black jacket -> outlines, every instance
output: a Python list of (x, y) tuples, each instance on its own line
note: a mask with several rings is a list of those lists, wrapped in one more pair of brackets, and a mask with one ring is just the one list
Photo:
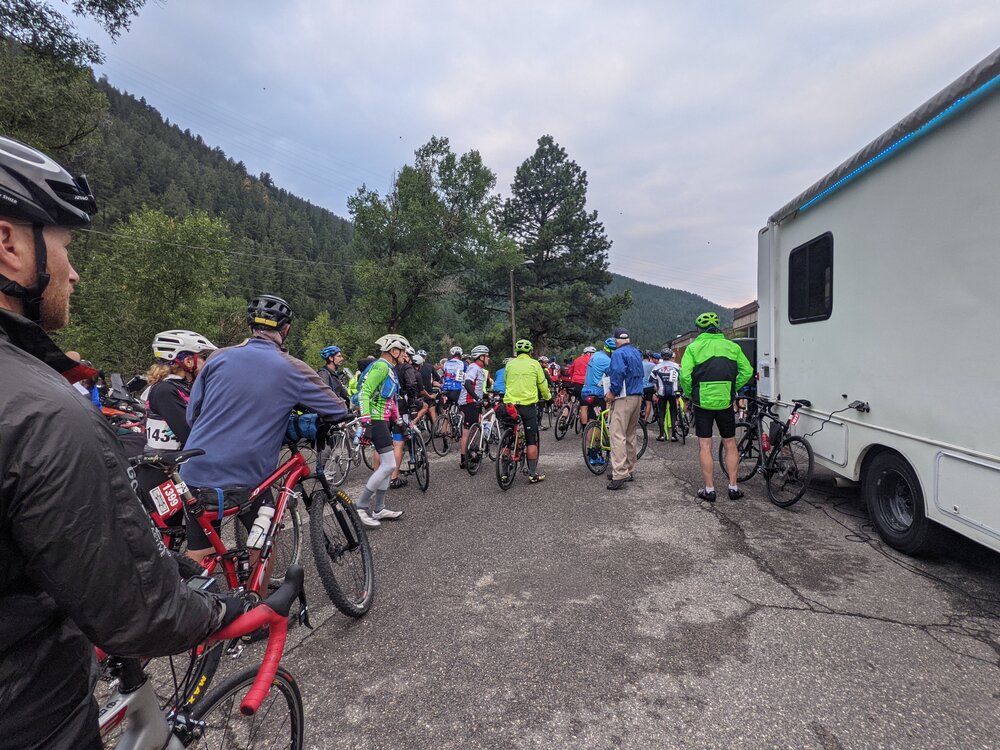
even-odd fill
[(346, 403), (350, 403), (350, 398), (339, 372), (335, 373), (326, 366), (317, 370), (317, 374), (319, 374), (323, 380), (334, 392), (338, 396)]
[(184, 585), (134, 491), (134, 476), (108, 423), (66, 381), (85, 376), (88, 369), (67, 358), (38, 326), (18, 315), (0, 309), (0, 621), (0, 748), (78, 748), (97, 740), (97, 707), (93, 697), (94, 643), (109, 652), (125, 656), (177, 654), (203, 640), (219, 615), (212, 597)]

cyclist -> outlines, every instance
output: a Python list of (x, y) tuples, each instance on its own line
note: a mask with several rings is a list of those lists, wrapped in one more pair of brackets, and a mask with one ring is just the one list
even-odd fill
[(547, 401), (552, 397), (545, 375), (539, 362), (530, 356), (533, 346), (529, 340), (521, 339), (514, 344), (515, 356), (506, 366), (504, 403), (515, 406), (524, 428), (529, 479), (532, 484), (544, 481), (545, 476), (538, 473), (539, 437), (537, 404), (540, 400)]
[(472, 426), (478, 421), (481, 403), (484, 397), (486, 374), (486, 367), (489, 363), (489, 349), (482, 344), (473, 348), (471, 352), (473, 360), (465, 372), (465, 378), (462, 391), (459, 398), (459, 407), (463, 416), (463, 430), (460, 442), (460, 468), (466, 468), (466, 450), (469, 432)]
[[(606, 408), (605, 396), (606, 392), (607, 373), (611, 363), (611, 354), (615, 347), (615, 340), (610, 337), (604, 340), (603, 351), (594, 353), (588, 362), (584, 385), (581, 390), (581, 397), (586, 404), (594, 408), (596, 414)], [(605, 462), (599, 446), (588, 449), (588, 462), (592, 465), (599, 465)]]
[(662, 442), (666, 441), (664, 425), (666, 415), (668, 408), (671, 421), (671, 429), (670, 440), (675, 442), (679, 439), (676, 434), (677, 424), (677, 400), (680, 394), (679, 378), (680, 370), (679, 365), (674, 361), (675, 353), (669, 347), (662, 350), (661, 355), (661, 361), (654, 367), (651, 375), (656, 386), (657, 400), (657, 408), (656, 417), (659, 430), (658, 441)]
[(656, 391), (655, 384), (652, 378), (652, 372), (655, 366), (653, 358), (653, 352), (647, 349), (643, 354), (642, 366), (643, 368), (643, 398), (641, 419), (648, 420), (649, 413), (655, 409), (654, 398)]
[(720, 328), (720, 319), (716, 312), (706, 312), (696, 318), (695, 323), (700, 333), (684, 352), (681, 364), (679, 381), (683, 392), (691, 398), (694, 411), (695, 432), (699, 440), (699, 461), (706, 486), (696, 494), (699, 499), (713, 502), (717, 499), (714, 487), (714, 463), (711, 456), (713, 424), (717, 425), (725, 450), (726, 466), (729, 482), (729, 497), (735, 501), (745, 495), (737, 486), (738, 458), (735, 437), (735, 415), (733, 404), (737, 390), (746, 384), (753, 375), (753, 369), (739, 345), (726, 339)]
[(320, 355), (326, 364), (317, 372), (326, 383), (345, 403), (351, 399), (344, 381), (345, 372), (339, 369), (345, 358), (339, 346), (328, 346), (321, 350)]
[[(283, 298), (265, 294), (253, 298), (247, 307), (247, 324), (252, 335), (240, 344), (218, 350), (206, 362), (192, 388), (186, 414), (192, 427), (186, 449), (202, 448), (206, 453), (191, 459), (181, 467), (181, 476), (190, 487), (220, 491), (229, 487), (256, 487), (272, 473), (287, 430), (289, 415), (299, 405), (326, 417), (342, 420), (348, 413), (347, 406), (308, 364), (289, 355), (283, 347), (293, 321), (293, 311)], [(188, 556), (200, 561), (213, 550), (197, 521), (189, 519), (187, 525)], [(241, 512), (240, 518), (249, 531), (261, 504), (274, 502), (268, 490)]]
[(457, 405), (459, 395), (463, 387), (464, 380), (465, 364), (463, 360), (463, 351), (458, 345), (450, 349), (450, 357), (442, 366), (442, 394), (445, 400), (444, 407), (446, 411), (452, 405)]
[[(418, 401), (419, 397), (419, 377), (416, 369), (412, 363), (412, 357), (416, 356), (415, 350), (411, 347), (407, 347), (402, 355), (396, 368), (400, 383), (399, 395), (397, 399), (400, 414), (404, 413), (412, 418), (419, 407)], [(396, 466), (392, 473), (389, 486), (391, 490), (405, 487), (408, 483), (407, 479), (400, 476), (400, 469), (402, 465), (406, 434), (405, 425), (402, 421), (397, 421), (393, 426), (392, 434), (393, 450)], [(375, 471), (379, 465), (379, 458), (377, 452), (374, 457)]]
[(581, 426), (586, 424), (588, 420), (587, 411), (587, 406), (583, 403), (582, 396), (582, 390), (583, 386), (586, 381), (587, 367), (591, 358), (596, 351), (596, 348), (592, 346), (586, 346), (582, 354), (574, 360), (571, 367), (570, 382), (570, 391), (575, 398), (580, 402), (580, 409), (579, 414)]
[(419, 350), (413, 358), (413, 363), (418, 367), (419, 383), (419, 393), (422, 398), (423, 402), (414, 420), (417, 423), (424, 415), (429, 413), (432, 425), (437, 417), (437, 411), (435, 405), (440, 387), (440, 382), (437, 377), (433, 364), (427, 360), (427, 351)]
[[(396, 463), (392, 442), (392, 433), (401, 434), (402, 429), (394, 424), (399, 422), (398, 397), (400, 386), (397, 367), (405, 356), (410, 345), (406, 338), (398, 334), (386, 334), (375, 342), (382, 355), (373, 362), (364, 376), (360, 391), (360, 406), (361, 420), (379, 458), (379, 462), (358, 499), (357, 506), (360, 515), (367, 525), (375, 526), (380, 525), (380, 519), (397, 519), (403, 515), (403, 511), (389, 509), (385, 504), (385, 498)], [(374, 500), (374, 509), (370, 506)]]
[(506, 367), (512, 358), (504, 358), (501, 368), (496, 372), (492, 388), (492, 392), (501, 396), (505, 394), (506, 387), (505, 383), (506, 371)]
[(150, 521), (133, 488), (134, 478), (112, 429), (93, 406), (81, 399), (70, 383), (97, 376), (95, 370), (67, 357), (47, 335), (69, 323), (69, 298), (79, 278), (68, 258), (72, 229), (88, 225), (96, 204), (85, 177), (75, 178), (44, 154), (13, 139), (0, 136), (0, 383), (0, 620), (0, 748), (100, 748), (95, 688), (94, 643), (112, 653), (154, 656), (179, 653), (203, 641), (208, 634), (242, 613), (242, 602), (216, 598), (188, 587), (179, 577), (176, 564), (152, 530)]

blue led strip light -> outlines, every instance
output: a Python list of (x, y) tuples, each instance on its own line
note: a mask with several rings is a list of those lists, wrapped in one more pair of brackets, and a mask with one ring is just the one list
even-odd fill
[(798, 208), (797, 212), (804, 211), (843, 186), (879, 162), (889, 157), (896, 150), (905, 144), (928, 133), (949, 118), (1000, 83), (1000, 74), (971, 92), (959, 98), (931, 119), (915, 130), (901, 138), (824, 190)]

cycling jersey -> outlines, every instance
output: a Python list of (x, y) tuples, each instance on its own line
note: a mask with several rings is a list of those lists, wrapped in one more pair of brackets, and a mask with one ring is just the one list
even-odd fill
[(651, 378), (651, 375), (655, 366), (655, 363), (646, 359), (642, 359), (643, 377), (643, 389), (647, 391), (651, 391), (655, 389), (655, 384)]
[(397, 371), (383, 358), (379, 358), (371, 365), (364, 377), (360, 391), (360, 407), (362, 416), (369, 416), (374, 421), (390, 421), (396, 409), (396, 398), (399, 392), (399, 381)]
[(611, 362), (610, 356), (605, 351), (599, 351), (592, 355), (588, 363), (583, 387), (581, 392), (584, 397), (588, 395), (602, 397), (606, 394), (603, 382), (606, 378)]
[(669, 397), (677, 394), (679, 390), (679, 380), (680, 368), (678, 364), (672, 360), (668, 360), (660, 363), (653, 368), (652, 376), (656, 389), (657, 395), (664, 397)]
[(540, 363), (526, 354), (520, 354), (507, 364), (505, 376), (505, 393), (504, 402), (519, 405), (529, 405), (536, 404), (541, 396), (542, 401), (551, 399), (551, 393)]
[(460, 405), (471, 404), (483, 398), (486, 376), (486, 371), (479, 365), (475, 361), (465, 370), (465, 382), (472, 382), (475, 394), (475, 398), (469, 394), (468, 390), (463, 388), (459, 400)]
[(151, 450), (182, 450), (190, 432), (190, 427), (186, 420), (186, 410), (190, 397), (190, 384), (182, 377), (175, 375), (169, 375), (161, 381), (146, 389), (141, 397), (147, 408), (145, 427), (146, 447)]
[(420, 367), (419, 371), (421, 388), (426, 392), (431, 393), (434, 387), (437, 376), (433, 365), (428, 362), (424, 362)]
[(570, 378), (573, 384), (581, 385), (585, 384), (587, 367), (592, 356), (591, 352), (580, 355), (573, 363)]
[(496, 372), (493, 384), (492, 391), (501, 394), (505, 393), (505, 381), (506, 369), (502, 368)]
[(702, 332), (685, 350), (681, 363), (680, 382), (683, 392), (691, 397), (694, 405), (706, 410), (719, 410), (728, 409), (734, 401), (737, 389), (746, 384), (753, 375), (753, 369), (739, 345), (726, 339), (723, 333)]
[(454, 358), (446, 361), (443, 366), (443, 373), (442, 390), (449, 391), (458, 391), (462, 389), (464, 380), (465, 365), (461, 358)]

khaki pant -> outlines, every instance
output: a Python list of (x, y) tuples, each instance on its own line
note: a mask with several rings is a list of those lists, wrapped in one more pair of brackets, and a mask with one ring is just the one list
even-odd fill
[(640, 394), (616, 398), (611, 408), (610, 423), (610, 431), (612, 474), (612, 479), (624, 479), (631, 474), (637, 461), (636, 432), (643, 398)]

